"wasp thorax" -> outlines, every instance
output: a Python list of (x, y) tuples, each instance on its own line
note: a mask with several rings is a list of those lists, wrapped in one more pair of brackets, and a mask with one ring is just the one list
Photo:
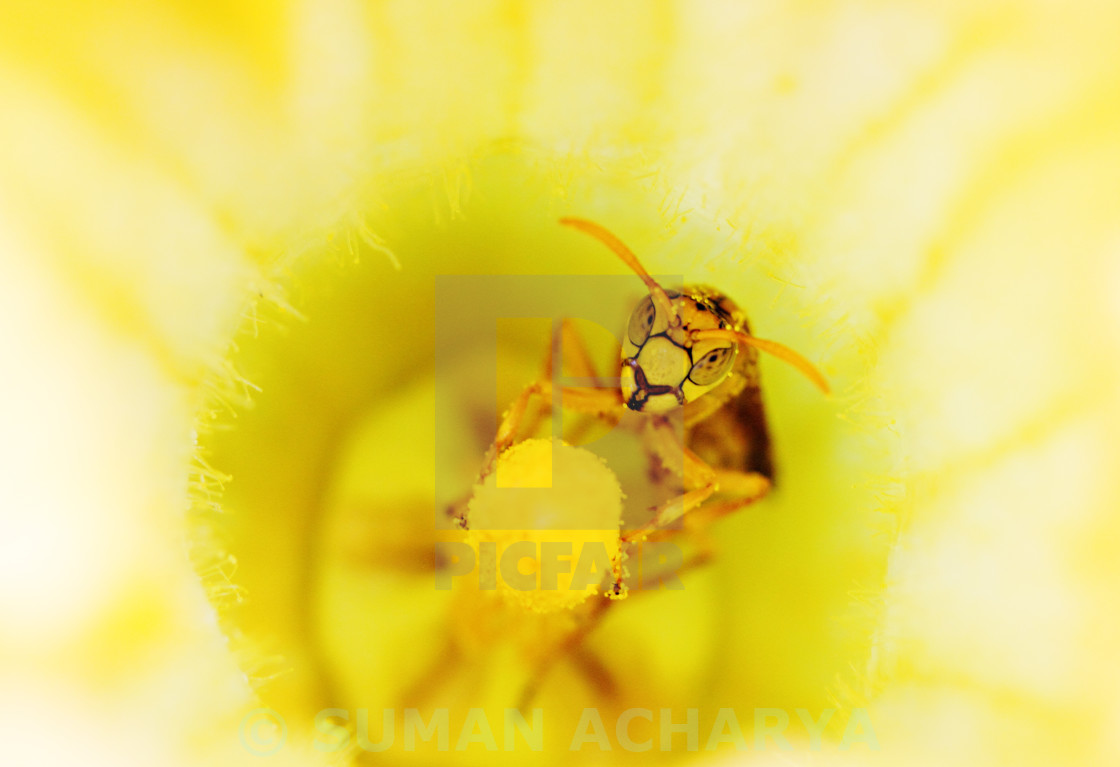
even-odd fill
[(732, 369), (737, 351), (736, 345), (725, 340), (711, 340), (693, 343), (690, 334), (698, 330), (723, 329), (729, 326), (723, 312), (705, 293), (685, 291), (667, 292), (679, 323), (674, 323), (649, 295), (631, 313), (622, 355), (621, 389), (627, 405), (632, 410), (654, 413), (668, 412), (698, 398), (720, 384)]

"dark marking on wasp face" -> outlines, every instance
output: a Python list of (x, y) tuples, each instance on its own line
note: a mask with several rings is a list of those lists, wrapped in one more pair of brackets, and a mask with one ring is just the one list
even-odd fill
[(650, 397), (665, 394), (673, 394), (681, 405), (685, 405), (685, 398), (682, 390), (678, 387), (667, 385), (650, 385), (644, 371), (635, 358), (629, 358), (623, 361), (633, 372), (635, 383), (635, 389), (626, 404), (629, 409), (636, 411), (641, 411), (645, 403)]
[[(710, 288), (699, 286), (688, 289), (665, 291), (672, 302), (676, 323), (667, 320), (651, 295), (645, 296), (631, 314), (628, 322), (624, 363), (634, 374), (626, 387), (628, 406), (634, 410), (647, 410), (651, 405), (650, 399), (656, 400), (654, 410), (664, 411), (702, 396), (719, 383), (733, 368), (737, 346), (729, 342), (725, 348), (710, 349), (710, 344), (703, 342), (704, 355), (695, 355), (693, 332), (737, 326), (736, 308), (726, 297)], [(649, 342), (663, 338), (685, 356), (678, 360), (679, 353), (662, 344), (647, 354)], [(678, 379), (674, 371), (679, 364), (685, 376)], [(636, 359), (643, 358), (644, 369), (638, 370)], [(675, 403), (664, 395), (672, 394)], [(699, 387), (705, 391), (694, 391), (692, 387)]]

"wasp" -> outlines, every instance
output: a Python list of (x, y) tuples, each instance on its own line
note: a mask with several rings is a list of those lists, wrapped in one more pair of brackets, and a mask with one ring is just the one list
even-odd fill
[[(623, 408), (649, 415), (653, 433), (651, 450), (662, 455), (674, 450), (682, 459), (684, 492), (653, 510), (647, 523), (622, 533), (623, 544), (634, 544), (705, 503), (717, 492), (737, 497), (719, 508), (724, 514), (761, 499), (769, 492), (774, 475), (769, 436), (759, 387), (758, 352), (765, 352), (794, 366), (824, 393), (830, 392), (828, 382), (812, 363), (784, 344), (752, 336), (745, 313), (723, 292), (701, 284), (665, 289), (653, 279), (630, 249), (604, 227), (585, 219), (561, 218), (560, 223), (594, 237), (616, 254), (644, 283), (649, 293), (632, 311), (625, 330), (618, 389), (565, 388), (562, 406), (577, 412), (609, 417)], [(526, 387), (504, 416), (483, 462), (480, 481), (490, 474), (498, 456), (515, 441), (533, 396), (549, 400), (552, 394), (551, 353), (543, 377)], [(581, 376), (596, 377), (578, 335), (566, 334), (564, 340), (577, 346), (573, 359), (582, 361)], [(668, 415), (683, 413), (683, 441), (675, 445)]]
[[(565, 652), (573, 652), (612, 602), (628, 595), (623, 563), (632, 547), (685, 517), (715, 519), (756, 502), (770, 493), (775, 473), (760, 387), (758, 360), (760, 351), (791, 364), (827, 395), (829, 386), (824, 376), (805, 357), (777, 342), (753, 336), (746, 315), (725, 293), (705, 285), (688, 285), (667, 289), (659, 284), (624, 243), (600, 224), (570, 216), (559, 223), (597, 239), (623, 261), (645, 285), (648, 293), (629, 315), (622, 340), (618, 384), (610, 388), (563, 388), (562, 408), (615, 421), (628, 411), (646, 415), (644, 443), (651, 455), (674, 467), (681, 478), (672, 496), (649, 511), (646, 520), (619, 532), (622, 555), (604, 580), (603, 593), (589, 608), (581, 624), (537, 672), (520, 700), (526, 706), (549, 665)], [(517, 441), (527, 421), (532, 421), (530, 406), (534, 397), (552, 402), (554, 354), (560, 344), (554, 341), (541, 377), (527, 386), (506, 411), (483, 461), (479, 484), (493, 472), (498, 458)], [(590, 355), (579, 336), (562, 323), (560, 341), (572, 350), (576, 376), (597, 378)], [(465, 530), (470, 524), (462, 508), (451, 513)], [(706, 553), (686, 565), (706, 562)]]

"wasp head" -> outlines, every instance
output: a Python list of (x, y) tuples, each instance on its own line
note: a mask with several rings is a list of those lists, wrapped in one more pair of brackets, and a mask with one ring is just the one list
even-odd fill
[(695, 331), (727, 329), (728, 322), (717, 305), (700, 293), (666, 291), (670, 311), (664, 311), (652, 295), (643, 299), (630, 316), (622, 355), (621, 386), (624, 400), (631, 410), (653, 413), (665, 413), (699, 398), (720, 384), (730, 374), (737, 352), (737, 344), (725, 339), (693, 340)]

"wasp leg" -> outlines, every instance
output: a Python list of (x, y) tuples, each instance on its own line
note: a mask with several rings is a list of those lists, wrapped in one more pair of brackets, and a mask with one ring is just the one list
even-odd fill
[[(564, 319), (555, 326), (542, 371), (542, 380), (555, 382), (558, 375), (564, 374), (584, 379), (588, 387), (606, 388), (615, 384), (600, 379), (585, 341), (570, 319)], [(532, 412), (532, 417), (527, 416), (525, 425), (519, 428), (520, 433), (531, 435), (536, 433), (542, 420), (551, 414), (551, 402), (542, 402)], [(585, 420), (564, 437), (571, 442), (579, 444), (580, 436), (590, 424)], [(562, 362), (558, 369), (555, 361), (559, 353)]]
[[(533, 396), (537, 395), (546, 400), (551, 400), (554, 389), (551, 381), (541, 379), (527, 386), (518, 397), (504, 415), (494, 441), (485, 455), (482, 469), (479, 474), (476, 484), (484, 481), (493, 470), (499, 455), (512, 445), (521, 429), (521, 425)], [(575, 412), (596, 415), (607, 415), (618, 411), (623, 405), (619, 390), (613, 389), (563, 388), (562, 393), (562, 407)]]
[[(618, 389), (618, 379), (610, 380), (601, 376), (597, 371), (590, 352), (583, 337), (570, 320), (566, 319), (560, 323), (556, 340), (553, 348), (561, 350), (563, 362), (561, 374), (582, 380), (579, 385), (588, 388)], [(588, 433), (600, 422), (607, 420), (611, 428), (616, 426), (621, 415), (621, 408), (616, 408), (615, 413), (608, 417), (601, 413), (584, 413), (580, 416), (563, 422), (563, 438), (571, 444), (576, 445), (585, 444), (588, 440)], [(554, 381), (553, 372), (550, 368), (545, 375)]]
[(589, 350), (582, 336), (570, 319), (563, 319), (554, 332), (551, 346), (548, 352), (543, 377), (552, 380), (556, 371), (554, 363), (555, 354), (558, 349), (563, 359), (562, 370), (571, 376), (592, 379), (591, 386), (600, 387), (610, 386), (611, 382), (600, 380)]
[[(556, 353), (558, 349), (568, 368), (577, 376), (592, 379), (597, 386), (599, 380), (586, 345), (569, 320), (563, 320), (555, 332), (547, 353), (542, 378), (528, 385), (505, 413), (494, 441), (484, 457), (483, 468), (479, 475), (478, 483), (491, 473), (498, 456), (513, 443), (520, 432), (532, 397), (538, 394), (545, 402), (552, 402), (554, 388), (553, 383), (556, 373)], [(562, 407), (580, 413), (601, 416), (619, 411), (623, 403), (618, 388), (579, 388), (567, 387), (562, 390)]]
[(761, 473), (713, 468), (691, 450), (683, 445), (679, 436), (667, 421), (652, 422), (651, 438), (654, 442), (653, 451), (660, 456), (679, 456), (682, 461), (681, 472), (686, 491), (655, 508), (650, 520), (638, 528), (625, 532), (622, 537), (625, 544), (642, 540), (652, 532), (674, 523), (686, 513), (701, 505), (716, 492), (737, 496), (736, 502), (740, 507), (762, 498), (770, 491), (771, 481)]
[[(555, 377), (557, 373), (555, 362), (558, 350), (562, 360), (561, 369), (586, 381), (585, 387), (565, 387), (562, 391), (562, 407), (573, 412), (599, 417), (615, 417), (623, 411), (623, 402), (616, 383), (600, 378), (593, 364), (591, 355), (584, 340), (570, 320), (564, 319), (555, 330), (546, 355), (542, 377), (525, 388), (503, 416), (494, 441), (485, 453), (481, 469), (475, 484), (480, 484), (492, 473), (498, 457), (517, 440), (519, 434), (534, 434), (544, 416), (551, 414)], [(466, 512), (471, 495), (469, 491), (462, 499), (448, 507), (447, 514), (463, 529), (467, 529)], [(577, 426), (568, 436), (573, 442), (578, 443), (583, 423)], [(534, 396), (539, 395), (541, 402), (534, 411), (529, 410)]]
[[(738, 496), (720, 504), (723, 510), (720, 516), (759, 500), (769, 492), (772, 482), (760, 473), (728, 470), (716, 470), (683, 445), (673, 430), (663, 424), (654, 428), (653, 438), (664, 442), (655, 450), (664, 455), (668, 449), (681, 456), (683, 463), (681, 471), (686, 491), (655, 508), (649, 521), (635, 529), (623, 532), (621, 539), (627, 550), (634, 544), (643, 540), (652, 533), (674, 523), (687, 513), (698, 508), (716, 492), (720, 491)], [(615, 572), (614, 594), (620, 596), (625, 591), (621, 557)]]
[(728, 503), (727, 514), (762, 498), (770, 491), (771, 481), (761, 474), (752, 472), (716, 471), (689, 450), (684, 449), (684, 477), (686, 485), (694, 488), (666, 502), (655, 509), (653, 517), (641, 527), (625, 532), (622, 537), (623, 543), (632, 543), (642, 540), (652, 532), (671, 524), (679, 519), (686, 513), (698, 507), (719, 489), (735, 493), (738, 497)]
[[(504, 414), (494, 440), (484, 455), (481, 469), (472, 487), (482, 484), (493, 470), (498, 456), (514, 442), (533, 395), (539, 395), (546, 401), (552, 401), (552, 386), (550, 380), (542, 379), (528, 385)], [(448, 513), (460, 528), (468, 530), (467, 511), (469, 502), (474, 489), (467, 491), (464, 497), (447, 509)]]
[[(603, 594), (595, 603), (579, 625), (557, 644), (555, 651), (544, 657), (538, 664), (522, 691), (516, 706), (525, 713), (549, 674), (563, 658), (571, 655), (577, 662), (577, 666), (597, 689), (601, 693), (608, 696), (612, 695), (615, 688), (613, 680), (608, 676), (606, 666), (582, 646), (583, 641), (596, 629), (615, 601)], [(703, 548), (678, 567), (667, 569), (663, 574), (651, 576), (651, 581), (659, 582), (668, 575), (677, 575), (705, 565), (711, 561), (714, 552), (708, 548)], [(644, 590), (638, 589), (637, 593), (657, 593), (656, 589)]]
[(713, 501), (705, 505), (702, 510), (705, 518), (709, 521), (713, 521), (759, 500), (767, 494), (772, 487), (771, 480), (764, 475), (756, 472), (729, 470), (715, 470), (719, 495), (732, 496), (726, 499)]
[[(481, 484), (494, 471), (498, 456), (515, 442), (532, 398), (536, 395), (547, 401), (551, 401), (554, 389), (550, 380), (541, 379), (527, 386), (505, 413), (494, 440), (484, 456), (482, 468), (474, 484)], [(618, 389), (563, 388), (562, 393), (562, 406), (570, 411), (599, 416), (606, 416), (617, 412), (624, 406)], [(450, 507), (447, 511), (463, 530), (467, 528), (466, 511), (469, 495)]]

